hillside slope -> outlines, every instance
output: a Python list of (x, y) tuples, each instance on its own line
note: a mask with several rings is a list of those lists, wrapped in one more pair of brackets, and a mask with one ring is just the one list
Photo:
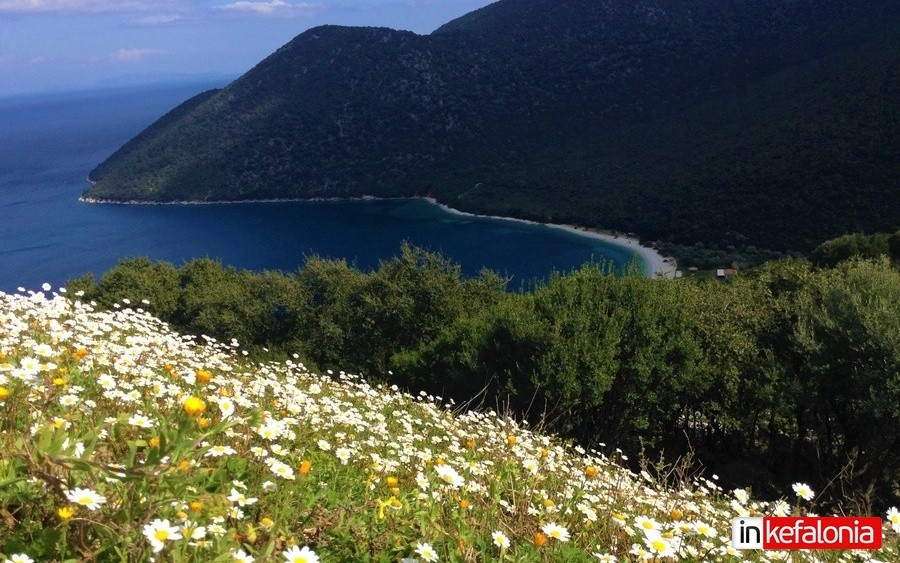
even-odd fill
[[(738, 560), (729, 532), (733, 518), (750, 514), (768, 515), (815, 507), (812, 490), (798, 483), (796, 499), (764, 502), (743, 489), (726, 492), (708, 478), (684, 476), (675, 488), (644, 471), (637, 475), (602, 453), (570, 446), (494, 412), (454, 412), (436, 398), (373, 386), (353, 375), (318, 376), (294, 361), (251, 364), (236, 354), (238, 343), (223, 344), (173, 333), (165, 324), (125, 302), (119, 310), (104, 313), (56, 294), (0, 294), (0, 485), (0, 557), (10, 561), (323, 561), (385, 562), (390, 561), (561, 561)], [(888, 509), (883, 548), (869, 553), (880, 561), (897, 561), (900, 512)], [(740, 560), (764, 562), (782, 560), (755, 549)], [(798, 554), (796, 561), (829, 560), (814, 552)], [(836, 553), (833, 560), (854, 561), (850, 553)]]
[(825, 239), (850, 230), (893, 230), (900, 222), (900, 198), (894, 197), (900, 177), (897, 112), (900, 80), (900, 6), (894, 1), (674, 1), (502, 0), (449, 23), (427, 36), (379, 28), (320, 27), (304, 32), (226, 88), (194, 100), (163, 119), (92, 171), (86, 198), (158, 201), (418, 195), (429, 194), (457, 208), (618, 229), (681, 244), (753, 244), (777, 250), (806, 250)]

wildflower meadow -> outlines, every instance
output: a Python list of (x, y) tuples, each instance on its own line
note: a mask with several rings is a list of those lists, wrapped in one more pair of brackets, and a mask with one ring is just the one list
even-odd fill
[(778, 501), (760, 501), (747, 489), (723, 490), (712, 476), (686, 476), (668, 481), (624, 468), (620, 451), (589, 451), (536, 431), (500, 412), (468, 410), (424, 393), (410, 394), (345, 373), (311, 373), (298, 358), (280, 362), (250, 361), (238, 343), (178, 334), (145, 311), (146, 303), (123, 302), (108, 312), (97, 310), (45, 285), (42, 291), (0, 295), (0, 561), (183, 561), (372, 562), (455, 561), (575, 562), (738, 561), (900, 562), (900, 512), (894, 507), (883, 514), (884, 545), (880, 551), (735, 551), (730, 544), (732, 517), (816, 513), (816, 491), (799, 482)]

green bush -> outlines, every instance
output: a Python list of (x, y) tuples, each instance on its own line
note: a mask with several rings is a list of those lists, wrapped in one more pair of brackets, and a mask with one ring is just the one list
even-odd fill
[(843, 261), (835, 268), (818, 268), (803, 260), (781, 260), (729, 280), (652, 280), (636, 275), (616, 276), (597, 264), (554, 277), (526, 292), (507, 292), (505, 280), (489, 272), (464, 280), (457, 266), (438, 255), (405, 245), (398, 256), (366, 274), (341, 261), (312, 258), (296, 273), (238, 271), (208, 259), (195, 260), (179, 268), (141, 258), (123, 262), (96, 282), (87, 275), (69, 285), (106, 307), (124, 299), (150, 299), (147, 308), (182, 331), (240, 343), (249, 353), (271, 357), (295, 354), (315, 367), (359, 371), (373, 379), (524, 417), (587, 445), (613, 444), (633, 454), (645, 449), (674, 455), (695, 451), (713, 470), (740, 475), (740, 481), (763, 490), (813, 476), (819, 489), (834, 484), (822, 497), (846, 498), (846, 490), (854, 490), (858, 510), (898, 498), (900, 467), (894, 454), (900, 443), (900, 274), (888, 261)]

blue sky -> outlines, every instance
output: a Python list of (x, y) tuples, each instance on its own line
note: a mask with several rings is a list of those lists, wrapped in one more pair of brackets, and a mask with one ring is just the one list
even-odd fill
[(447, 21), (493, 2), (492, 0), (61, 0), (0, 0), (0, 96), (14, 94), (156, 81), (184, 75), (207, 74), (239, 75), (302, 31), (320, 24), (384, 26), (426, 34)]

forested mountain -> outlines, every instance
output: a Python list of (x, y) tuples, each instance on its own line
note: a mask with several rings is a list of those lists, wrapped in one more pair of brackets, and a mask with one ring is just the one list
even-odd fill
[(223, 90), (204, 93), (173, 110), (93, 170), (86, 198), (157, 201), (430, 195), (455, 208), (636, 232), (644, 238), (678, 244), (808, 251), (827, 238), (854, 231), (893, 231), (900, 223), (900, 123), (900, 4), (893, 0), (645, 0), (502, 0), (450, 22), (427, 36), (381, 28), (318, 27), (302, 33)]

